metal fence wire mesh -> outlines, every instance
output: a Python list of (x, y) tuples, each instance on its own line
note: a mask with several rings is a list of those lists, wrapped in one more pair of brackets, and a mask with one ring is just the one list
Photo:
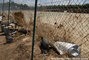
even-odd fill
[[(89, 13), (88, 15), (89, 11), (89, 1), (87, 0), (39, 0), (38, 3), (38, 14), (37, 21), (40, 21), (36, 24), (39, 26), (40, 30), (37, 29), (35, 30), (39, 30), (36, 32), (41, 36), (46, 37), (44, 38), (49, 38), (51, 42), (52, 41), (55, 40), (67, 42), (74, 43), (80, 46), (81, 48), (81, 52), (80, 57), (85, 58), (89, 58)], [(64, 40), (59, 39), (61, 38)], [(67, 55), (66, 57), (68, 57)]]
[[(34, 60), (57, 60), (56, 58), (60, 58), (58, 60), (63, 60), (61, 58), (89, 58), (89, 0), (38, 0), (37, 11), (37, 15), (36, 20), (37, 18), (36, 24), (35, 39), (34, 53), (34, 57), (33, 55)], [(0, 60), (27, 60), (31, 59), (32, 45), (33, 30), (34, 18), (34, 14), (35, 0), (11, 0), (10, 5), (10, 16), (9, 14), (10, 19), (10, 23), (14, 22), (15, 24), (16, 22), (17, 27), (13, 28), (12, 29), (12, 30), (16, 29), (17, 33), (14, 36), (15, 42), (9, 45), (0, 45), (0, 52), (4, 51), (3, 52), (0, 56)], [(51, 50), (47, 51), (41, 46), (42, 41), (41, 40), (42, 37), (46, 39), (52, 45), (57, 41), (61, 42), (65, 42), (69, 43), (76, 44), (81, 48), (80, 51), (80, 55), (77, 57), (72, 57), (68, 55), (68, 53), (61, 55), (56, 53), (55, 49), (51, 48), (49, 49)], [(5, 15), (4, 20), (8, 20), (8, 14), (9, 4), (9, 0), (4, 0), (4, 11), (3, 15)], [(3, 11), (2, 8), (3, 0), (2, 1), (0, 0), (0, 12), (1, 16)], [(19, 33), (19, 30), (23, 31), (24, 30), (26, 31), (26, 35), (25, 36), (21, 36), (25, 34), (22, 33)], [(46, 51), (42, 54), (42, 50)], [(68, 59), (70, 60), (74, 60), (74, 59)], [(0, 38), (2, 38), (1, 35)], [(2, 39), (0, 42), (1, 43)], [(82, 60), (84, 59), (80, 59)], [(6, 48), (3, 48), (4, 47)], [(75, 59), (76, 60), (78, 59)]]
[[(2, 13), (2, 5), (0, 5), (1, 9), (0, 7), (0, 16)], [(1, 4), (2, 2), (3, 1), (0, 2)]]

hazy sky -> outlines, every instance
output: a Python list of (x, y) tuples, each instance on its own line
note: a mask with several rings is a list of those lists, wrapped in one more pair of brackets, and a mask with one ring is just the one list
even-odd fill
[[(58, 5), (61, 4), (59, 5), (63, 4), (67, 5), (68, 4), (78, 4), (89, 3), (89, 0), (38, 0), (38, 6), (39, 4), (44, 5), (54, 5), (52, 4), (57, 5)], [(34, 1), (36, 0), (10, 0), (16, 2), (16, 3), (25, 4), (29, 5), (30, 6), (34, 6)], [(1, 3), (3, 0), (0, 0)], [(8, 0), (5, 0), (6, 3)], [(70, 1), (70, 2), (69, 3), (69, 1)]]

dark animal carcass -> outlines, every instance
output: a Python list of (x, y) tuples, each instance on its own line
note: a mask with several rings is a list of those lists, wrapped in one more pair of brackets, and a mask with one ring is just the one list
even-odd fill
[(42, 37), (41, 38), (40, 46), (41, 52), (41, 53), (45, 53), (46, 50), (48, 53), (49, 49), (49, 42), (47, 41), (48, 40)]
[(26, 35), (27, 34), (27, 30), (25, 29), (21, 29), (17, 32), (19, 32)]

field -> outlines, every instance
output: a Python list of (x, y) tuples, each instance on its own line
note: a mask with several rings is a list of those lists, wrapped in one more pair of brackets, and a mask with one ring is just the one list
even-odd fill
[[(35, 47), (34, 55), (34, 59), (37, 60), (51, 60), (51, 58), (66, 58), (70, 57), (66, 54), (62, 56), (59, 55), (52, 50), (49, 50), (51, 51), (46, 54), (49, 56), (43, 56), (45, 55), (41, 54), (41, 51), (39, 47), (40, 39), (39, 37), (41, 36), (47, 38), (49, 41), (54, 42), (56, 40), (66, 42), (74, 43), (80, 46), (81, 48), (81, 55), (79, 57), (85, 58), (89, 58), (89, 32), (88, 28), (89, 30), (89, 14), (75, 13), (59, 12), (38, 12), (37, 15), (36, 31)], [(3, 45), (2, 43), (6, 42), (5, 41), (5, 40), (4, 36), (0, 38), (3, 38), (1, 39), (0, 40), (0, 60), (29, 60), (31, 57), (31, 49), (33, 28), (33, 18), (34, 16), (32, 11), (22, 11), (24, 15), (24, 20), (27, 21), (23, 24), (21, 24), (25, 27), (23, 28), (30, 30), (30, 31), (26, 36), (24, 35), (18, 36), (19, 38), (16, 37), (14, 42), (10, 44), (7, 44)], [(17, 11), (12, 11), (11, 13), (11, 17), (10, 17), (13, 21), (14, 19), (13, 13)], [(20, 23), (24, 23), (22, 22), (24, 21), (20, 22)]]

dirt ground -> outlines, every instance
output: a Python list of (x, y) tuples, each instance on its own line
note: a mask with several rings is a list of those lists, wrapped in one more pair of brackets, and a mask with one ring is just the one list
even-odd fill
[[(57, 54), (53, 49), (49, 49), (51, 50), (47, 53), (46, 52), (47, 56), (46, 56), (43, 54), (41, 54), (41, 51), (39, 47), (40, 43), (40, 38), (38, 37), (43, 37), (47, 38), (48, 41), (54, 42), (55, 40), (59, 41), (68, 42), (74, 43), (75, 42), (70, 42), (72, 41), (66, 39), (67, 36), (66, 35), (65, 29), (63, 25), (59, 25), (58, 27), (54, 26), (57, 24), (55, 22), (55, 25), (53, 25), (46, 23), (41, 22), (41, 19), (40, 21), (38, 16), (37, 20), (38, 18), (36, 25), (36, 31), (35, 40), (34, 55), (34, 60), (52, 60), (52, 58), (71, 58), (73, 57), (69, 57), (68, 54), (62, 55), (62, 56)], [(24, 35), (20, 35), (16, 37), (14, 37), (14, 42), (10, 44), (5, 44), (5, 37), (2, 32), (1, 34), (0, 32), (0, 60), (27, 60), (31, 59), (31, 54), (32, 44), (32, 40), (33, 26), (33, 20), (30, 20), (29, 24), (28, 22), (29, 26), (25, 27), (27, 26), (23, 27), (27, 29), (27, 27), (29, 31), (30, 29), (30, 31), (26, 36)], [(32, 19), (31, 17), (30, 19)], [(81, 57), (80, 55), (79, 57)]]
[[(1, 52), (0, 56), (0, 60), (27, 60), (31, 59), (31, 54), (32, 40), (32, 33), (28, 33), (30, 34), (26, 36), (24, 35), (19, 36), (19, 38), (15, 37), (15, 39), (13, 43), (9, 44), (4, 44), (5, 42), (5, 36), (4, 35), (0, 36), (2, 39), (0, 39), (0, 45), (1, 43), (0, 48), (0, 54)], [(51, 60), (49, 59), (54, 58), (59, 57), (57, 58), (62, 57), (60, 58), (64, 57), (62, 58), (68, 57), (67, 54), (66, 54), (62, 56), (58, 55), (55, 51), (51, 49), (47, 54), (47, 56), (44, 56), (44, 54), (41, 54), (41, 51), (39, 47), (40, 41), (39, 37), (41, 36), (45, 37), (45, 38), (49, 36), (50, 37), (49, 40), (52, 39), (52, 40), (55, 39), (51, 36), (54, 36), (51, 34), (53, 34), (52, 29), (53, 31), (53, 28), (47, 25), (48, 26), (44, 26), (42, 23), (42, 25), (39, 26), (39, 25), (35, 28), (37, 29), (36, 33), (36, 37), (34, 51), (34, 60)], [(42, 29), (42, 31), (38, 31), (41, 29)], [(51, 32), (51, 33), (47, 33), (47, 32)], [(30, 30), (32, 30), (31, 28)], [(57, 38), (56, 36), (55, 38)], [(44, 30), (43, 28), (44, 27)]]

